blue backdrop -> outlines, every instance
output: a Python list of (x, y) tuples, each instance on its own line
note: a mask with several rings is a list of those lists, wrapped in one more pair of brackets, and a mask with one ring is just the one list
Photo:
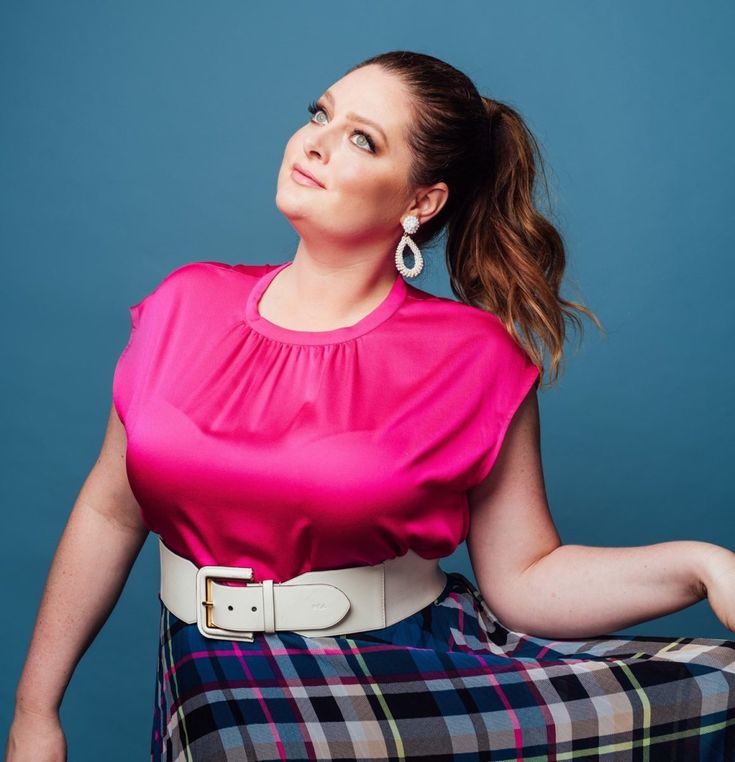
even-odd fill
[[(5, 729), (49, 565), (76, 496), (99, 451), (109, 408), (113, 367), (129, 335), (128, 305), (139, 301), (174, 267), (197, 259), (273, 264), (292, 258), (298, 237), (275, 206), (276, 177), (287, 138), (309, 118), (306, 104), (359, 60), (389, 49), (413, 49), (443, 58), (472, 76), (481, 92), (512, 104), (525, 117), (545, 156), (554, 220), (568, 246), (567, 297), (580, 299), (597, 313), (608, 331), (605, 339), (588, 320), (580, 350), (572, 336), (561, 382), (540, 396), (544, 466), (550, 505), (564, 543), (613, 546), (692, 538), (735, 548), (733, 460), (733, 212), (733, 5), (726, 2), (481, 2), (262, 3), (226, 2), (16, 2), (0, 4), (0, 121), (2, 292), (3, 533), (1, 566), (4, 598), (1, 704)], [(78, 666), (61, 707), (74, 762), (146, 759), (153, 703), (158, 620), (157, 537), (150, 535), (113, 614)], [(704, 602), (622, 632), (732, 638)], [(451, 297), (440, 250), (434, 250), (416, 286)], [(441, 565), (473, 577), (464, 545)]]

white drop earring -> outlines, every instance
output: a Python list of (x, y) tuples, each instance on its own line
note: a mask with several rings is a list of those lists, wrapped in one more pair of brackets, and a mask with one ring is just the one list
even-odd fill
[[(407, 215), (402, 221), (402, 226), (405, 231), (397, 247), (395, 255), (395, 261), (397, 269), (403, 276), (412, 278), (417, 276), (421, 271), (423, 267), (423, 257), (417, 245), (410, 236), (418, 230), (419, 226), (419, 219), (414, 215)], [(403, 250), (407, 244), (414, 254), (414, 266), (411, 268), (407, 268), (403, 256)]]

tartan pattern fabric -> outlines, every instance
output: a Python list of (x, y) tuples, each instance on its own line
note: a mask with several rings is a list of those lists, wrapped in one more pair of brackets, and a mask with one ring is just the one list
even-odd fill
[(658, 762), (735, 761), (735, 641), (721, 639), (605, 636), (586, 640), (554, 640), (534, 637), (505, 628), (489, 609), (479, 590), (461, 572), (448, 572), (446, 586), (435, 602), (387, 628), (331, 637), (303, 637), (291, 631), (257, 632), (253, 643), (205, 638), (194, 625), (181, 621), (160, 602), (161, 624), (151, 748), (151, 762), (228, 762), (256, 760), (406, 760), (440, 761), (519, 760), (526, 762), (585, 760)]

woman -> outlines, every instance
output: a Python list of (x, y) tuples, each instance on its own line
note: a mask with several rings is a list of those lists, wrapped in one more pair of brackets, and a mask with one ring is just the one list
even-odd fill
[[(256, 266), (194, 261), (176, 269), (131, 310), (132, 333), (115, 369), (111, 414), (100, 458), (84, 484), (55, 557), (22, 677), (6, 757), (10, 762), (63, 760), (66, 748), (57, 710), (75, 664), (107, 618), (149, 530), (161, 535), (161, 637), (151, 760), (446, 759), (735, 759), (735, 641), (713, 639), (604, 637), (607, 633), (682, 609), (706, 597), (726, 628), (735, 622), (735, 553), (704, 541), (677, 541), (627, 549), (562, 545), (549, 513), (542, 476), (536, 387), (542, 371), (540, 340), (550, 353), (552, 378), (561, 360), (565, 316), (589, 309), (559, 297), (565, 256), (560, 236), (532, 205), (536, 145), (517, 112), (479, 94), (467, 76), (434, 57), (392, 51), (355, 66), (309, 107), (313, 117), (287, 142), (275, 202), (301, 236), (293, 261)], [(450, 282), (460, 301), (436, 297), (407, 283), (423, 266), (420, 247), (446, 228)], [(466, 538), (478, 584), (437, 566)]]

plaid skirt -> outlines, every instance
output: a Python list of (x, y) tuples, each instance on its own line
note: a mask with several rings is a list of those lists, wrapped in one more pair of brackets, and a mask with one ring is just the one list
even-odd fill
[(255, 633), (254, 642), (209, 639), (161, 605), (160, 645), (150, 757), (155, 762), (237, 762), (253, 760), (407, 760), (438, 761), (519, 760), (538, 762), (569, 760), (719, 762), (735, 760), (735, 641), (721, 639), (607, 636), (584, 640), (550, 640), (506, 629), (492, 613), (478, 590), (462, 573), (447, 572), (447, 584), (437, 599), (420, 611), (388, 627), (344, 636), (304, 637), (290, 631)]

